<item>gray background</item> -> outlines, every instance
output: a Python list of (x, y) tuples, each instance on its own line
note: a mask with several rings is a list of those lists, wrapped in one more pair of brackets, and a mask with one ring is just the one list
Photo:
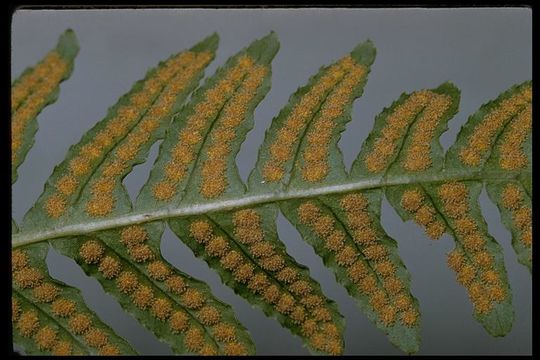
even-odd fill
[[(347, 53), (359, 42), (369, 38), (375, 42), (377, 54), (363, 97), (355, 102), (353, 117), (340, 143), (347, 166), (351, 164), (372, 126), (374, 117), (402, 93), (436, 86), (447, 80), (453, 81), (462, 92), (460, 111), (450, 123), (450, 130), (442, 136), (443, 146), (448, 148), (468, 115), (512, 85), (531, 78), (532, 60), (532, 35), (531, 12), (528, 8), (501, 9), (327, 9), (227, 10), (221, 9), (40, 11), (22, 10), (15, 13), (12, 25), (12, 76), (18, 76), (24, 68), (37, 62), (56, 42), (58, 36), (69, 26), (75, 30), (81, 46), (72, 77), (62, 85), (59, 101), (44, 110), (39, 117), (40, 126), (35, 145), (19, 170), (19, 179), (13, 188), (13, 217), (18, 222), (37, 198), (54, 166), (63, 159), (69, 146), (77, 141), (136, 80), (159, 61), (217, 31), (221, 38), (217, 56), (205, 74), (210, 74), (229, 57), (252, 41), (274, 30), (279, 36), (281, 47), (273, 63), (272, 88), (255, 113), (256, 123), (236, 159), (244, 180), (255, 163), (256, 151), (271, 120), (286, 103), (289, 96), (323, 65), (331, 62)], [(518, 264), (510, 243), (510, 234), (502, 225), (496, 208), (482, 192), (482, 208), (491, 232), (504, 249), (506, 265), (512, 288), (516, 317), (513, 329), (505, 338), (491, 338), (472, 317), (472, 308), (464, 289), (457, 284), (445, 261), (445, 254), (454, 247), (448, 235), (437, 242), (430, 241), (413, 222), (403, 223), (387, 202), (383, 201), (383, 226), (398, 242), (401, 255), (412, 276), (412, 291), (420, 301), (422, 316), (422, 342), (420, 354), (530, 354), (532, 346), (532, 312), (531, 277), (526, 268)], [(260, 354), (307, 354), (300, 341), (220, 283), (218, 277), (167, 229), (161, 245), (165, 258), (179, 268), (207, 282), (218, 297), (233, 306), (239, 319), (251, 332)], [(292, 256), (311, 269), (312, 276), (320, 282), (326, 294), (337, 302), (346, 319), (346, 354), (401, 354), (360, 311), (322, 262), (281, 215), (278, 220), (279, 234)], [(145, 354), (171, 354), (170, 349), (158, 341), (132, 318), (70, 259), (51, 251), (48, 260), (52, 276), (82, 289), (88, 304), (139, 352)], [(147, 162), (135, 168), (125, 181), (133, 199), (144, 182), (157, 153), (156, 143)]]

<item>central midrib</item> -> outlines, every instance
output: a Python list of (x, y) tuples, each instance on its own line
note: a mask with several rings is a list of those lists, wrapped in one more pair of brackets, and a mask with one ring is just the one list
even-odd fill
[(136, 212), (118, 216), (114, 218), (104, 219), (91, 222), (68, 225), (41, 231), (26, 231), (12, 235), (12, 248), (29, 244), (67, 236), (75, 236), (109, 229), (124, 226), (162, 220), (170, 218), (192, 215), (198, 215), (211, 212), (226, 211), (238, 208), (294, 199), (300, 199), (326, 195), (343, 193), (368, 189), (419, 183), (432, 183), (448, 181), (464, 181), (468, 180), (485, 181), (497, 181), (513, 179), (517, 177), (519, 173), (512, 173), (497, 171), (472, 173), (464, 170), (451, 173), (442, 172), (411, 176), (396, 176), (383, 179), (379, 176), (375, 177), (367, 177), (354, 181), (303, 189), (294, 189), (271, 193), (241, 194), (238, 198), (218, 201), (212, 203), (198, 204), (171, 209), (165, 208), (154, 211)]

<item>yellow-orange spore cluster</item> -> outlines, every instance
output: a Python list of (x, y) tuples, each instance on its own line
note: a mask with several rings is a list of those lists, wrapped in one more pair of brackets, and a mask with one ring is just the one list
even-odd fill
[(11, 123), (12, 139), (11, 137), (12, 153), (12, 162), (16, 162), (18, 153), (23, 141), (24, 134), (28, 124), (46, 104), (50, 95), (54, 92), (69, 69), (69, 65), (56, 51), (52, 51), (32, 70), (21, 78), (13, 87), (11, 93), (11, 110), (12, 116)]
[[(298, 140), (326, 97), (328, 92), (347, 76), (349, 71), (354, 78), (358, 77), (360, 72), (366, 72), (362, 69), (353, 60), (348, 56), (326, 68), (311, 87), (292, 108), (278, 130), (275, 140), (269, 146), (269, 158), (263, 167), (262, 174), (265, 181), (272, 182), (279, 182), (285, 174), (285, 164), (291, 160), (294, 152), (298, 145)], [(318, 128), (324, 128), (327, 134), (321, 139), (326, 144), (334, 126), (331, 121), (322, 120)], [(313, 164), (323, 162), (322, 168), (327, 157), (327, 150), (318, 150), (312, 156)], [(334, 95), (334, 104), (340, 104), (345, 99), (338, 99), (348, 92), (348, 85)], [(343, 108), (332, 108), (328, 106), (325, 111), (325, 115), (342, 114)], [(315, 143), (317, 135), (312, 135)], [(308, 160), (310, 155), (306, 153)]]
[[(164, 176), (152, 189), (154, 198), (163, 201), (169, 200), (178, 193), (177, 185), (187, 176), (189, 167), (194, 161), (204, 139), (204, 135), (212, 122), (243, 80), (245, 76), (254, 70), (252, 78), (246, 80), (254, 93), (253, 87), (256, 83), (256, 74), (261, 72), (262, 67), (255, 67), (253, 59), (247, 56), (241, 56), (233, 67), (211, 88), (204, 93), (204, 99), (194, 106), (192, 114), (185, 119), (185, 124), (178, 134), (178, 141), (171, 149), (171, 158), (164, 166)], [(235, 129), (243, 119), (228, 117), (227, 126), (217, 132), (216, 145), (208, 155), (209, 160), (214, 158), (214, 162), (210, 161), (205, 175), (213, 173), (224, 174), (227, 163), (221, 162), (230, 151), (230, 143), (235, 137)], [(211, 185), (206, 185), (204, 193), (213, 194), (225, 189), (226, 183), (222, 176), (221, 180), (204, 182)], [(244, 110), (239, 106), (231, 105), (229, 112), (237, 115), (242, 114)], [(246, 100), (247, 93), (243, 92), (242, 98), (235, 98), (239, 102)]]
[(94, 136), (76, 149), (76, 153), (66, 166), (65, 174), (54, 183), (55, 191), (45, 200), (44, 209), (49, 217), (56, 218), (64, 214), (94, 168), (101, 163), (103, 157), (120, 141), (124, 140), (111, 159), (102, 165), (101, 172), (91, 185), (91, 199), (85, 204), (87, 213), (91, 216), (103, 216), (110, 213), (115, 208), (115, 200), (112, 194), (119, 181), (120, 176), (128, 170), (128, 163), (135, 158), (139, 150), (151, 137), (152, 132), (156, 131), (174, 105), (178, 93), (182, 91), (211, 59), (211, 54), (206, 52), (197, 53), (191, 52), (183, 52), (169, 60), (147, 78), (138, 90), (131, 94), (126, 104), (117, 107), (114, 112), (101, 126)]
[(114, 279), (119, 275), (122, 269), (122, 265), (115, 255), (107, 255), (103, 244), (98, 240), (88, 240), (83, 243), (79, 249), (79, 255), (83, 262), (89, 265), (97, 265), (99, 271), (105, 279)]
[[(408, 127), (413, 123), (417, 116), (430, 102), (434, 96), (433, 92), (426, 90), (422, 90), (411, 94), (403, 103), (394, 108), (392, 112), (387, 116), (386, 122), (379, 135), (374, 141), (372, 150), (365, 156), (364, 161), (367, 170), (372, 173), (379, 173), (386, 169), (392, 160), (398, 153), (398, 147), (399, 143), (405, 135)], [(431, 123), (430, 127), (434, 126)]]
[(515, 170), (525, 168), (528, 164), (528, 158), (522, 148), (523, 144), (531, 132), (532, 124), (532, 105), (530, 104), (524, 109), (518, 115), (509, 125), (509, 130), (504, 135), (499, 144), (500, 159), (499, 160), (500, 167), (506, 170)]
[[(190, 235), (199, 243), (205, 246), (206, 251), (212, 256), (218, 258), (223, 268), (231, 273), (234, 279), (241, 284), (245, 284), (250, 291), (272, 306), (278, 312), (284, 316), (288, 317), (295, 323), (306, 329), (303, 333), (313, 347), (319, 351), (338, 354), (342, 353), (343, 347), (339, 332), (331, 334), (324, 331), (323, 324), (333, 325), (333, 321), (330, 311), (322, 297), (313, 293), (313, 288), (310, 283), (310, 279), (300, 273), (285, 257), (282, 250), (275, 247), (268, 241), (264, 239), (264, 233), (261, 222), (261, 216), (253, 209), (238, 210), (233, 215), (234, 235), (237, 240), (247, 248), (253, 259), (249, 258), (241, 251), (231, 250), (232, 244), (221, 235), (215, 234), (212, 224), (205, 220), (194, 220), (190, 226)], [(321, 343), (313, 342), (313, 336), (323, 336), (325, 340)], [(227, 333), (223, 327), (219, 332), (224, 338), (228, 338)], [(232, 353), (236, 353), (236, 346), (230, 348)]]
[(529, 204), (526, 202), (524, 193), (520, 186), (515, 184), (509, 183), (504, 188), (501, 195), (501, 202), (504, 208), (510, 212), (512, 220), (518, 231), (521, 244), (528, 248), (532, 248), (532, 212)]
[(23, 102), (42, 81), (52, 81), (51, 76), (67, 65), (65, 62), (56, 51), (51, 51), (46, 57), (31, 70), (20, 78), (13, 86), (11, 92), (11, 106), (12, 112), (22, 104)]
[[(354, 241), (367, 261), (358, 258), (358, 248), (351, 246), (344, 246), (341, 252), (349, 248), (357, 255), (353, 261), (342, 264), (346, 268), (351, 281), (367, 296), (370, 304), (382, 323), (386, 326), (391, 326), (397, 321), (411, 327), (417, 323), (418, 313), (414, 306), (414, 300), (407, 290), (406, 286), (397, 274), (397, 266), (390, 257), (387, 249), (382, 241), (382, 237), (373, 224), (368, 208), (369, 200), (367, 196), (361, 193), (352, 193), (342, 197), (340, 204), (346, 216), (348, 226)], [(338, 252), (338, 264), (340, 253)]]
[(497, 137), (497, 135), (510, 120), (517, 114), (527, 109), (532, 99), (532, 86), (526, 86), (516, 94), (504, 100), (485, 115), (474, 128), (467, 141), (467, 143), (459, 152), (459, 158), (464, 165), (471, 166), (479, 166), (484, 156), (488, 153)]
[(36, 333), (39, 328), (40, 322), (39, 318), (37, 314), (34, 310), (30, 310), (26, 311), (21, 310), (17, 320), (16, 319), (15, 327), (23, 337), (30, 337)]
[(495, 304), (504, 301), (508, 296), (506, 288), (495, 267), (495, 261), (487, 246), (487, 235), (482, 232), (476, 221), (469, 213), (470, 208), (469, 203), (470, 199), (468, 187), (462, 182), (449, 182), (441, 185), (438, 189), (438, 194), (443, 204), (443, 210), (452, 219), (454, 232), (461, 245), (448, 255), (448, 263), (450, 268), (456, 272), (458, 282), (465, 286), (473, 304), (475, 312), (482, 314), (486, 314), (490, 312)]
[(330, 94), (322, 106), (319, 115), (311, 126), (306, 138), (307, 144), (302, 152), (303, 162), (301, 169), (303, 180), (310, 182), (316, 182), (324, 180), (329, 172), (329, 165), (328, 161), (330, 140), (333, 138), (333, 131), (337, 124), (336, 120), (343, 114), (347, 106), (352, 102), (354, 90), (365, 76), (365, 68), (359, 65), (349, 56), (340, 62), (343, 71), (348, 73), (339, 84)]
[[(200, 71), (210, 60), (212, 56), (208, 53), (195, 53), (190, 62), (186, 63), (183, 68), (171, 77), (163, 76), (166, 86), (137, 125), (130, 132), (103, 166), (100, 173), (92, 183), (91, 188), (92, 195), (86, 205), (86, 210), (89, 215), (95, 217), (108, 215), (113, 210), (115, 202), (113, 192), (119, 182), (120, 175), (128, 171), (130, 165), (144, 146), (152, 139), (152, 135), (158, 130), (163, 122), (168, 119), (166, 115), (172, 111), (178, 96), (193, 80)], [(147, 106), (146, 99), (142, 95), (132, 100), (133, 106)]]
[(404, 191), (401, 197), (401, 206), (407, 211), (412, 214), (415, 222), (424, 227), (426, 233), (431, 239), (436, 240), (440, 238), (445, 232), (446, 228), (443, 222), (437, 219), (436, 215), (436, 211), (430, 200), (425, 198), (424, 191), (418, 188), (419, 189), (411, 189)]
[[(38, 302), (47, 304), (50, 308), (52, 315), (63, 318), (67, 318), (70, 328), (76, 335), (84, 334), (94, 328), (91, 318), (85, 310), (78, 310), (76, 302), (68, 298), (62, 296), (62, 292), (60, 288), (49, 281), (44, 281), (44, 276), (38, 268), (31, 266), (28, 262), (28, 256), (24, 250), (13, 250), (13, 257), (20, 260), (18, 262), (19, 267), (14, 274), (14, 278), (15, 284), (21, 288), (31, 288), (33, 298)], [(22, 336), (28, 337), (33, 336), (36, 343), (41, 350), (46, 350), (59, 355), (70, 355), (72, 351), (72, 344), (58, 336), (56, 331), (46, 326), (40, 328), (40, 323), (38, 315), (32, 310), (27, 310), (21, 309), (19, 304), (18, 317), (13, 320), (17, 320), (16, 327), (20, 332)], [(111, 348), (116, 346), (109, 343), (106, 334), (104, 334), (106, 341), (98, 346), (94, 346), (88, 341), (88, 345), (101, 349), (102, 346), (107, 346)], [(20, 267), (22, 258), (25, 259), (24, 266)]]
[(12, 321), (17, 321), (19, 318), (21, 311), (21, 305), (19, 301), (14, 297), (12, 297)]
[(43, 280), (44, 276), (41, 270), (36, 267), (31, 266), (29, 262), (29, 258), (27, 252), (24, 250), (16, 249), (18, 250), (12, 250), (12, 260), (13, 280), (16, 286), (22, 289), (34, 289), (34, 290), (44, 284)]
[(431, 142), (435, 136), (435, 132), (444, 114), (445, 114), (452, 102), (452, 98), (447, 95), (431, 92), (431, 99), (422, 112), (420, 116), (415, 122), (410, 141), (405, 150), (405, 156), (402, 164), (403, 168), (409, 171), (419, 171), (429, 169), (432, 165), (432, 161), (431, 152), (432, 154)]
[(206, 198), (215, 198), (223, 193), (228, 185), (227, 174), (228, 160), (231, 149), (231, 143), (235, 140), (237, 129), (246, 118), (250, 103), (254, 98), (268, 71), (267, 67), (253, 64), (253, 59), (246, 57), (240, 60), (245, 62), (248, 73), (238, 89), (227, 103), (223, 111), (223, 115), (219, 118), (210, 135), (210, 142), (207, 152), (207, 158), (202, 164), (200, 188), (200, 193)]

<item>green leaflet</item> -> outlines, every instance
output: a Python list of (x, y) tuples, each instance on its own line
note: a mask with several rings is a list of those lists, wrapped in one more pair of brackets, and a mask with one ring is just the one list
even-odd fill
[(13, 280), (13, 295), (14, 300), (13, 307), (14, 342), (21, 345), (28, 354), (56, 353), (65, 355), (72, 354), (134, 354), (133, 349), (108, 326), (101, 321), (94, 312), (86, 306), (79, 291), (49, 277), (45, 260), (48, 250), (48, 244), (40, 243), (15, 250), (12, 254)]
[(456, 273), (458, 282), (465, 287), (474, 306), (474, 316), (492, 336), (505, 336), (511, 329), (514, 318), (511, 292), (504, 264), (502, 249), (498, 243), (488, 234), (487, 225), (482, 217), (478, 200), (482, 187), (482, 182), (465, 182), (445, 183), (440, 185), (428, 184), (425, 188), (437, 210), (445, 219), (447, 225), (456, 241), (456, 247), (448, 256), (448, 264)]
[[(371, 66), (375, 58), (375, 49), (369, 40), (358, 45), (351, 53), (332, 65), (323, 68), (315, 75), (311, 77), (307, 85), (299, 89), (291, 97), (288, 103), (273, 120), (271, 126), (266, 132), (264, 141), (260, 149), (256, 166), (249, 178), (249, 188), (252, 193), (277, 191), (286, 188), (304, 187), (323, 180), (327, 183), (342, 182), (345, 177), (345, 172), (341, 152), (337, 146), (339, 135), (345, 128), (345, 124), (349, 121), (353, 100), (361, 95)], [(317, 158), (310, 158), (307, 153), (314, 147), (319, 149)], [(330, 174), (327, 169), (333, 169)]]
[[(482, 105), (478, 111), (472, 115), (460, 132), (455, 144), (449, 149), (446, 160), (448, 168), (471, 168), (475, 171), (489, 172), (493, 170), (505, 174), (498, 179), (486, 181), (486, 186), (490, 199), (496, 203), (500, 210), (503, 222), (512, 234), (512, 244), (520, 262), (531, 270), (532, 264), (532, 223), (531, 206), (532, 166), (532, 139), (531, 135), (532, 115), (531, 100), (532, 83), (529, 81), (513, 86), (494, 100)], [(475, 152), (472, 144), (481, 149), (485, 148), (483, 152)], [(477, 161), (478, 165), (468, 165), (464, 158), (473, 163)], [(487, 149), (484, 144), (490, 145)]]
[(38, 128), (36, 119), (39, 113), (48, 105), (55, 102), (59, 93), (59, 84), (70, 76), (73, 69), (73, 64), (79, 48), (75, 33), (70, 28), (60, 36), (56, 47), (52, 50), (35, 66), (25, 69), (21, 75), (12, 83), (11, 92), (11, 104), (12, 158), (12, 184), (17, 181), (17, 169), (21, 165), (34, 142), (34, 136)]
[[(469, 117), (468, 121), (461, 129), (455, 143), (447, 152), (445, 167), (455, 169), (466, 169), (470, 171), (492, 170), (488, 167), (494, 167), (486, 163), (494, 149), (496, 141), (507, 125), (509, 125), (518, 114), (529, 106), (532, 100), (532, 81), (527, 81), (521, 84), (512, 86), (511, 88), (504, 92), (496, 99), (481, 106), (479, 110)], [(505, 170), (511, 172), (510, 168)]]
[(132, 208), (128, 195), (121, 181), (131, 170), (133, 166), (144, 161), (150, 146), (162, 136), (171, 118), (198, 83), (207, 64), (213, 59), (218, 40), (217, 35), (212, 35), (187, 51), (173, 55), (148, 72), (145, 78), (136, 82), (131, 90), (126, 94), (108, 111), (107, 116), (84, 135), (79, 143), (71, 147), (64, 161), (56, 167), (39, 199), (30, 211), (25, 215), (22, 226), (26, 229), (40, 227), (47, 223), (53, 222), (58, 225), (74, 222), (87, 222), (110, 215), (128, 212)]
[[(352, 166), (351, 177), (372, 176), (387, 177), (418, 173), (436, 173), (441, 170), (443, 153), (439, 140), (440, 135), (448, 129), (447, 123), (457, 111), (459, 103), (459, 91), (452, 83), (444, 83), (437, 88), (417, 91), (411, 94), (404, 93), (390, 107), (386, 108), (376, 117), (374, 127), (363, 144), (360, 152)], [(418, 168), (423, 162), (418, 165), (411, 160), (414, 166), (406, 167), (407, 151), (414, 146), (422, 148), (425, 159), (430, 160), (429, 165), (422, 169)], [(426, 137), (419, 136), (415, 139), (413, 135), (417, 133)]]
[(500, 211), (502, 221), (512, 234), (512, 245), (517, 255), (518, 261), (532, 271), (532, 237), (531, 222), (532, 218), (530, 212), (532, 208), (531, 199), (522, 183), (517, 181), (494, 182), (487, 182), (486, 186), (488, 194), (491, 200), (496, 203)]
[[(254, 346), (246, 330), (235, 318), (231, 308), (214, 297), (207, 285), (173, 268), (165, 262), (158, 252), (152, 249), (158, 248), (162, 227), (158, 224), (151, 224), (145, 227), (133, 227), (128, 241), (137, 242), (138, 230), (148, 232), (143, 246), (148, 244), (147, 251), (123, 245), (119, 240), (123, 237), (120, 230), (101, 233), (93, 237), (66, 238), (55, 242), (55, 247), (64, 254), (75, 259), (87, 274), (96, 278), (108, 293), (114, 296), (125, 310), (137, 318), (140, 323), (155, 334), (157, 338), (171, 346), (175, 353), (223, 354), (230, 343), (242, 344), (246, 353), (254, 353)], [(84, 244), (89, 243), (99, 243), (104, 251), (96, 263), (87, 263)], [(218, 324), (232, 326), (234, 330), (234, 339), (226, 342), (216, 334)], [(201, 314), (211, 306), (213, 310), (212, 322)], [(107, 256), (115, 260), (108, 262), (119, 264), (108, 268)]]
[(222, 281), (233, 289), (236, 293), (263, 310), (266, 315), (276, 318), (280, 323), (294, 334), (300, 336), (313, 353), (340, 354), (343, 350), (343, 318), (334, 302), (326, 298), (317, 282), (310, 277), (309, 270), (289, 256), (283, 243), (279, 240), (275, 223), (278, 209), (274, 204), (260, 207), (240, 210), (227, 213), (212, 213), (205, 216), (180, 218), (169, 221), (169, 226), (193, 251), (195, 255), (204, 259), (208, 265), (217, 271)]
[(290, 222), (296, 226), (305, 240), (313, 246), (317, 254), (322, 257), (324, 264), (334, 272), (337, 281), (341, 283), (355, 300), (360, 308), (380, 329), (386, 333), (392, 343), (407, 353), (418, 352), (420, 340), (420, 324), (418, 302), (410, 293), (410, 277), (398, 254), (396, 242), (385, 233), (379, 221), (380, 215), (381, 189), (339, 196), (324, 196), (310, 200), (295, 200), (281, 203), (281, 209)]

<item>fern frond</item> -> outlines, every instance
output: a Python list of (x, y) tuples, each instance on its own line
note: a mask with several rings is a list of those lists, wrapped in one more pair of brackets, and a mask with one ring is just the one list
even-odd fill
[[(295, 226), (369, 318), (398, 347), (409, 354), (419, 351), (421, 321), (418, 301), (411, 292), (411, 278), (399, 255), (396, 241), (387, 234), (381, 223), (381, 205), (384, 194), (402, 219), (416, 221), (434, 241), (447, 234), (454, 238), (455, 248), (448, 255), (448, 264), (471, 299), (474, 316), (492, 336), (505, 336), (513, 324), (512, 296), (501, 247), (489, 233), (478, 202), (484, 184), (511, 234), (518, 261), (532, 269), (532, 85), (530, 81), (514, 86), (470, 116), (446, 154), (438, 140), (459, 108), (460, 91), (448, 81), (436, 88), (406, 93), (379, 114), (349, 173), (337, 143), (350, 118), (353, 101), (362, 95), (376, 52), (370, 40), (356, 46), (351, 53), (322, 69), (293, 94), (269, 127), (247, 186), (241, 179), (234, 159), (253, 124), (254, 110), (270, 89), (271, 63), (280, 45), (274, 32), (233, 55), (191, 95), (216, 51), (218, 35), (207, 38), (189, 50), (171, 56), (138, 81), (78, 143), (70, 148), (65, 160), (55, 168), (35, 206), (24, 217), (21, 229), (12, 221), (13, 305), (14, 340), (30, 354), (55, 353), (132, 353), (132, 349), (86, 307), (77, 291), (48, 277), (45, 263), (46, 241), (79, 264), (88, 275), (95, 277), (126, 311), (178, 353), (240, 355), (256, 354), (253, 341), (230, 307), (214, 297), (208, 286), (166, 263), (161, 253), (160, 242), (166, 225), (219, 275), (223, 283), (302, 339), (311, 352), (318, 354), (343, 354), (344, 320), (335, 303), (324, 294), (308, 269), (290, 256), (277, 234), (276, 221), (279, 211)], [(78, 48), (71, 31), (62, 37), (56, 51), (33, 69), (27, 70), (12, 87), (13, 175), (32, 143), (37, 112), (56, 97), (58, 83), (68, 76)], [(150, 148), (158, 139), (164, 139), (149, 177), (133, 205), (122, 181), (135, 165), (145, 161)], [(42, 77), (48, 67), (54, 70), (51, 78)]]

